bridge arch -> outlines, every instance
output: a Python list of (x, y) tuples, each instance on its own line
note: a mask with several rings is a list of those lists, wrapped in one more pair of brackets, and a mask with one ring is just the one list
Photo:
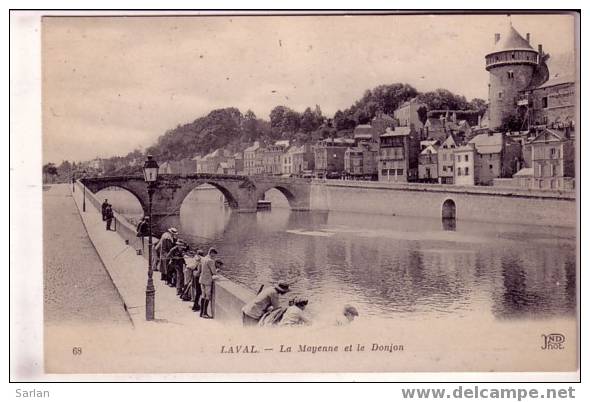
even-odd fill
[[(147, 214), (148, 205), (147, 204), (147, 190), (145, 190), (145, 194), (137, 190), (133, 185), (129, 185), (125, 182), (117, 182), (113, 183), (109, 182), (94, 182), (91, 184), (87, 185), (87, 187), (96, 197), (100, 202), (100, 197), (98, 193), (102, 190), (110, 188), (119, 188), (125, 190), (131, 194), (139, 203), (144, 213)], [(81, 182), (85, 185), (84, 181)]]
[(281, 193), (288, 201), (289, 205), (292, 209), (296, 206), (297, 198), (293, 191), (286, 186), (278, 184), (279, 185), (270, 185), (262, 187), (257, 191), (257, 201), (264, 199), (265, 193), (269, 191), (274, 189)]
[(211, 180), (198, 180), (188, 182), (181, 188), (180, 192), (177, 197), (177, 208), (179, 213), (182, 205), (191, 192), (197, 188), (203, 185), (208, 184), (212, 186), (216, 189), (221, 192), (227, 201), (229, 206), (233, 209), (237, 209), (239, 205), (237, 197), (231, 190), (219, 183)]

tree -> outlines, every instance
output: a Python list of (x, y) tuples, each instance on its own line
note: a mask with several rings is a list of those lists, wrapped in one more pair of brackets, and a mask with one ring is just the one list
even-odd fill
[(335, 114), (333, 118), (333, 126), (337, 129), (335, 130), (340, 131), (354, 128), (356, 124), (354, 119), (348, 117), (345, 113), (339, 110), (335, 113)]
[(420, 106), (417, 110), (417, 113), (420, 121), (423, 125), (426, 124), (427, 118), (428, 109), (424, 106)]
[(272, 134), (275, 139), (280, 138), (286, 133), (294, 134), (299, 130), (301, 117), (297, 112), (285, 106), (277, 106), (271, 110), (270, 117), (270, 123), (272, 130)]
[(44, 182), (49, 182), (51, 178), (51, 182), (58, 174), (58, 170), (54, 163), (46, 163), (42, 168), (43, 178)]
[(243, 132), (242, 136), (243, 142), (250, 142), (254, 140), (257, 136), (257, 120), (256, 116), (253, 111), (249, 110), (245, 113), (242, 123), (242, 128)]
[(477, 110), (479, 116), (483, 116), (485, 113), (487, 109), (487, 104), (485, 100), (478, 98), (473, 98), (469, 103), (468, 105), (469, 109), (473, 110)]
[(316, 129), (316, 118), (314, 114), (309, 107), (307, 107), (301, 116), (300, 125), (301, 130), (305, 133), (309, 133)]
[(418, 98), (419, 101), (426, 104), (429, 110), (466, 110), (469, 106), (464, 96), (456, 95), (448, 90), (439, 88), (434, 91), (427, 92), (419, 95)]

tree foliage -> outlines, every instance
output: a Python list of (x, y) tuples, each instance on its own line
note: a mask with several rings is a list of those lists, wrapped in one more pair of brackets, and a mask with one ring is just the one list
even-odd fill
[(271, 110), (269, 120), (259, 118), (249, 109), (243, 114), (236, 108), (232, 107), (214, 110), (190, 123), (179, 125), (163, 134), (153, 146), (146, 150), (159, 160), (177, 160), (198, 155), (204, 155), (218, 148), (224, 147), (233, 152), (243, 149), (254, 141), (259, 141), (264, 145), (280, 139), (286, 139), (302, 143), (314, 141), (331, 136), (347, 135), (359, 124), (371, 123), (376, 116), (382, 115), (393, 116), (393, 112), (403, 103), (415, 97), (426, 104), (426, 108), (418, 109), (420, 120), (425, 122), (427, 111), (437, 109), (463, 110), (472, 109), (485, 112), (485, 101), (477, 98), (468, 103), (464, 96), (457, 95), (445, 89), (439, 89), (430, 92), (420, 93), (410, 85), (401, 82), (387, 85), (380, 85), (364, 92), (363, 96), (346, 109), (337, 111), (331, 120), (323, 116), (320, 106), (306, 107), (302, 113), (283, 105), (278, 105)]

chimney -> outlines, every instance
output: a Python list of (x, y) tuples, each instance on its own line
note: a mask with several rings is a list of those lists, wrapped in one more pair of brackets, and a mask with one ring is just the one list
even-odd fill
[(543, 55), (543, 51), (542, 44), (539, 44), (538, 47), (539, 59), (540, 61)]
[(498, 42), (500, 39), (500, 33), (495, 33), (495, 40), (494, 44), (498, 43)]
[(530, 33), (526, 33), (526, 39), (527, 43), (531, 44), (530, 43)]

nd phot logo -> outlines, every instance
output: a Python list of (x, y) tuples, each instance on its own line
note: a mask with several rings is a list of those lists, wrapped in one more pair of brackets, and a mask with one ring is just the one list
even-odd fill
[(563, 334), (555, 333), (545, 335), (544, 333), (542, 336), (543, 340), (543, 344), (541, 347), (542, 350), (559, 350), (564, 349), (565, 337)]

